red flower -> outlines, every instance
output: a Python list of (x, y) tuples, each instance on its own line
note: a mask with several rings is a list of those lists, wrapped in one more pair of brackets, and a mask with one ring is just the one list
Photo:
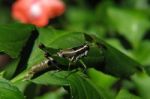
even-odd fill
[(13, 4), (12, 9), (12, 14), (13, 18), (22, 22), (22, 23), (26, 23), (33, 24), (39, 27), (41, 27), (47, 25), (49, 20), (50, 19), (60, 15), (64, 12), (65, 8), (65, 7), (64, 3), (60, 0), (18, 0)]

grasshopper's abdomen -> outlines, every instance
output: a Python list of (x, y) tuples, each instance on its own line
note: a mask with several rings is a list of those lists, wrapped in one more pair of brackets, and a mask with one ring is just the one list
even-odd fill
[(76, 61), (81, 58), (87, 55), (87, 54), (89, 50), (89, 45), (87, 44), (85, 44), (83, 45), (69, 49), (61, 50), (61, 51), (57, 53), (59, 57), (63, 57), (68, 59), (73, 62)]
[(40, 63), (33, 66), (32, 67), (28, 72), (26, 76), (25, 75), (25, 80), (29, 80), (30, 79), (37, 73), (47, 69), (50, 68), (49, 63), (51, 61), (47, 59), (45, 60)]

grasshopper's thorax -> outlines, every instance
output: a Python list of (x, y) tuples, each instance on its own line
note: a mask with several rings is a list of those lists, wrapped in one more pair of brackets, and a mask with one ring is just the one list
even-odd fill
[(76, 53), (75, 54), (73, 49), (64, 49), (66, 50), (61, 50), (61, 51), (57, 53), (59, 57), (65, 57), (63, 58), (69, 57), (67, 58), (74, 56)]
[(88, 44), (85, 44), (83, 45), (69, 49), (61, 50), (61, 51), (57, 53), (59, 57), (62, 57), (67, 58), (72, 61), (76, 60), (82, 57), (86, 56), (89, 50), (89, 48)]

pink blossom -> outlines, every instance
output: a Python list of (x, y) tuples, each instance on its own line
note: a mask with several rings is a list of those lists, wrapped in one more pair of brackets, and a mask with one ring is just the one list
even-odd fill
[(56, 18), (54, 17), (59, 16), (64, 13), (65, 7), (64, 3), (60, 0), (18, 0), (13, 4), (12, 9), (12, 14), (13, 18), (22, 22), (23, 23), (29, 24), (33, 24), (39, 27), (40, 27), (44, 26), (48, 24), (49, 19)]

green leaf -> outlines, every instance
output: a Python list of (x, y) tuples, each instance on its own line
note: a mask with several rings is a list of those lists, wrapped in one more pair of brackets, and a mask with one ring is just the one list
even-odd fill
[(98, 50), (100, 49), (94, 46), (90, 46), (89, 52), (88, 53), (86, 57), (82, 58), (82, 59), (88, 68), (89, 67), (93, 67), (91, 66), (95, 67), (100, 65), (98, 64), (101, 64), (103, 62), (104, 58), (101, 50)]
[(96, 8), (96, 16), (97, 22), (99, 22), (101, 24), (108, 30), (107, 26), (109, 25), (106, 23), (110, 23), (109, 22), (108, 18), (109, 19), (107, 12), (108, 8), (114, 5), (114, 4), (113, 0), (106, 0), (104, 1), (99, 3)]
[(107, 73), (109, 73), (116, 76), (121, 77), (127, 77), (131, 75), (137, 71), (141, 71), (142, 69), (141, 70), (141, 65), (137, 62), (131, 58), (127, 56), (121, 52), (111, 46), (105, 42), (101, 40), (99, 40), (99, 43), (100, 51), (101, 49), (104, 56), (104, 63), (105, 61), (103, 68), (104, 66), (104, 71)]
[(84, 43), (85, 43), (84, 35), (82, 33), (76, 32), (71, 32), (65, 31), (55, 30), (51, 28), (43, 28), (39, 29), (39, 31), (40, 33), (38, 38), (34, 46), (33, 50), (31, 54), (31, 57), (29, 58), (28, 67), (29, 67), (37, 63), (38, 63), (44, 59), (43, 51), (41, 51), (38, 47), (39, 44), (42, 43), (48, 47), (53, 48), (59, 49), (62, 48), (70, 48), (78, 46)]
[(114, 38), (108, 38), (110, 39), (105, 39), (106, 42), (111, 45), (115, 48), (122, 52), (126, 51), (125, 50), (123, 46), (119, 40)]
[(104, 98), (109, 99), (111, 99), (109, 98), (114, 99), (115, 95), (115, 92), (116, 91), (112, 90), (112, 86), (116, 83), (114, 82), (117, 82), (118, 78), (112, 76), (104, 73), (100, 71), (98, 71), (92, 68), (90, 68), (89, 70), (88, 68), (87, 74), (90, 80), (99, 88), (105, 93), (106, 93), (107, 97)]
[(0, 78), (0, 99), (24, 99), (24, 97), (22, 93), (14, 86), (7, 81), (7, 80)]
[(135, 95), (130, 93), (125, 89), (121, 89), (116, 97), (116, 99), (141, 99), (141, 98)]
[(80, 74), (76, 73), (75, 73), (73, 74), (72, 74), (67, 78), (70, 84), (71, 93), (71, 97), (74, 99), (105, 99), (104, 92), (96, 87), (94, 83), (93, 83), (87, 78)]
[(144, 10), (147, 9), (149, 7), (148, 0), (125, 0), (127, 1), (123, 2), (127, 8), (128, 7)]
[(38, 99), (63, 99), (63, 95), (67, 93), (66, 92), (63, 88), (61, 88), (57, 90), (56, 91), (47, 93), (42, 96), (35, 98)]
[(150, 75), (150, 66), (148, 65), (149, 66), (145, 66), (144, 68), (147, 74)]
[(140, 72), (142, 73), (138, 73), (132, 76), (132, 79), (136, 87), (138, 92), (142, 98), (143, 99), (149, 99), (150, 96), (149, 91), (150, 93), (150, 78), (146, 73)]
[(20, 57), (17, 58), (12, 61), (12, 62), (7, 65), (4, 71), (4, 78), (9, 79), (12, 77), (16, 70), (19, 62), (20, 61)]
[(97, 25), (92, 25), (88, 27), (88, 30), (87, 28), (83, 31), (85, 32), (89, 34), (89, 35), (93, 35), (99, 38), (103, 38), (108, 34), (104, 33), (106, 32), (106, 30), (103, 26)]
[(93, 19), (93, 14), (90, 13), (94, 13), (89, 10), (85, 9), (74, 8), (72, 7), (73, 8), (68, 9), (66, 13), (66, 17), (67, 17), (70, 23), (75, 24), (81, 24), (93, 22), (94, 18)]
[(38, 40), (38, 42), (40, 42), (44, 44), (49, 47), (56, 48), (66, 48), (75, 47), (84, 43), (85, 39), (84, 41), (84, 35), (82, 33), (78, 32), (72, 32), (60, 30), (55, 30), (51, 28), (40, 28), (39, 30), (40, 34)]
[(149, 47), (150, 43), (150, 40), (145, 40), (143, 41), (142, 41), (137, 49), (133, 50), (134, 58), (139, 62), (144, 65), (150, 65), (150, 55), (149, 50), (150, 52), (150, 45)]
[(0, 51), (6, 53), (12, 57), (13, 58), (19, 57), (18, 56), (20, 53), (25, 44), (29, 37), (31, 33), (30, 33), (33, 29), (33, 27), (28, 25), (18, 24), (9, 24), (5, 25), (0, 25)]
[(40, 33), (39, 36), (36, 41), (34, 46), (32, 52), (28, 61), (27, 68), (25, 72), (20, 74), (19, 76), (14, 78), (13, 81), (14, 82), (19, 81), (23, 79), (22, 77), (25, 76), (26, 71), (33, 66), (37, 64), (41, 63), (41, 61), (45, 60), (44, 53), (41, 49), (38, 48), (40, 47), (38, 47), (40, 43), (42, 43), (48, 47), (49, 48), (54, 48), (54, 51), (56, 47), (56, 50), (60, 48), (70, 48), (78, 46), (84, 43), (85, 43), (84, 35), (82, 33), (76, 32), (70, 32), (55, 30), (51, 28), (42, 28), (40, 29), (39, 30)]
[(108, 24), (112, 24), (110, 26), (114, 29), (118, 31), (121, 35), (125, 36), (133, 46), (133, 47), (137, 47), (139, 43), (143, 37), (146, 32), (150, 27), (148, 16), (147, 17), (144, 13), (129, 9), (130, 10), (117, 8), (111, 7), (107, 10), (107, 11), (109, 19), (110, 20)]
[(110, 75), (106, 74), (103, 73), (92, 68), (88, 70), (88, 75), (89, 77), (96, 85), (101, 87), (102, 88), (108, 89), (112, 87), (112, 86), (118, 79)]
[[(106, 73), (112, 74), (113, 76), (122, 77), (128, 77), (134, 73), (138, 71), (142, 71), (142, 67), (141, 64), (140, 64), (133, 59), (121, 52), (115, 48), (108, 44), (104, 41), (101, 39), (97, 38), (87, 34), (90, 37), (91, 36), (91, 39), (93, 37), (93, 43), (95, 43), (99, 49), (101, 53), (101, 54), (99, 55), (104, 57), (100, 59), (102, 60), (98, 60), (102, 63), (95, 66), (95, 64), (90, 67), (92, 67), (98, 70), (100, 70)], [(98, 56), (98, 51), (97, 54)], [(90, 62), (90, 59), (89, 60)], [(86, 65), (86, 62), (85, 63)]]
[(65, 86), (69, 85), (69, 83), (65, 78), (65, 76), (67, 76), (66, 72), (63, 71), (59, 72), (55, 71), (51, 72), (52, 71), (45, 73), (42, 75), (32, 80), (31, 81), (37, 84), (48, 85), (65, 85)]
[(126, 55), (132, 57), (133, 57), (131, 53), (132, 52), (130, 52), (126, 50), (125, 49), (121, 43), (118, 39), (110, 38), (109, 39), (105, 39), (105, 41), (113, 47), (120, 51)]
[(69, 23), (67, 27), (68, 28), (75, 31), (82, 31), (88, 29), (86, 27), (90, 25), (95, 22), (95, 18), (94, 17), (93, 18), (94, 14), (92, 11), (85, 9), (74, 8), (76, 7), (72, 8), (74, 7), (71, 8), (66, 11), (66, 18), (68, 19)]
[(48, 72), (43, 75), (40, 76), (32, 80), (31, 81), (37, 84), (52, 85), (56, 85), (67, 86), (65, 85), (69, 86), (70, 84), (71, 96), (74, 99), (92, 99), (90, 98), (99, 99), (103, 99), (103, 93), (105, 92), (101, 92), (100, 89), (96, 88), (96, 86), (88, 79), (84, 77), (83, 77), (77, 73), (65, 72), (64, 70), (63, 72), (51, 73), (53, 72)]

